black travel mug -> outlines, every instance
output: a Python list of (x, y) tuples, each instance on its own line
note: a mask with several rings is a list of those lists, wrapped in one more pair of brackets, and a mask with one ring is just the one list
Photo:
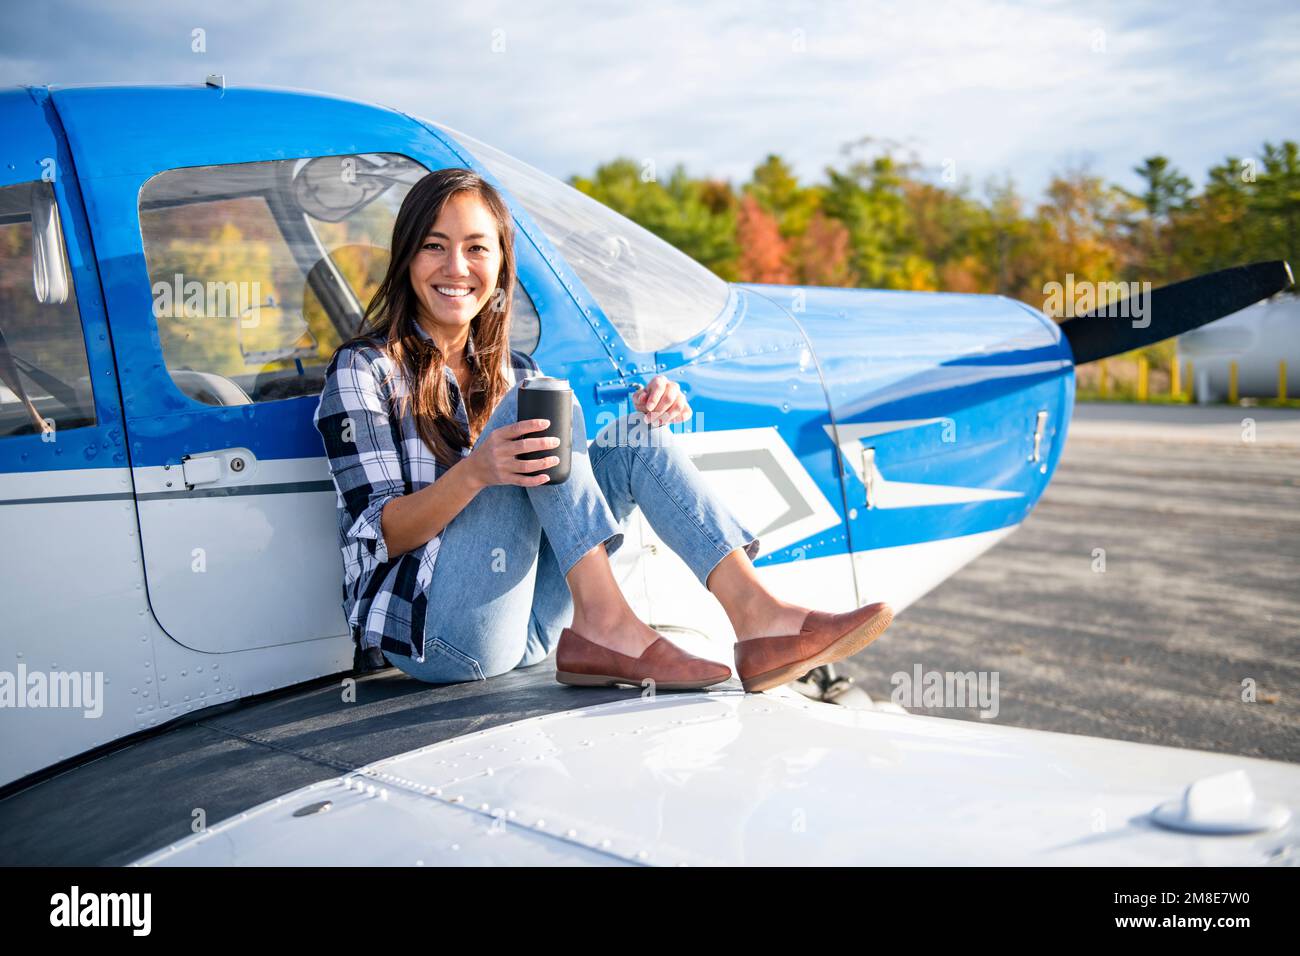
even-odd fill
[(534, 460), (558, 455), (559, 462), (555, 467), (532, 473), (550, 475), (549, 485), (563, 483), (569, 477), (573, 437), (572, 418), (572, 392), (567, 380), (548, 377), (535, 377), (521, 381), (518, 396), (518, 421), (538, 418), (547, 419), (550, 424), (545, 430), (529, 433), (521, 437), (558, 437), (561, 443), (556, 447), (523, 453), (517, 457), (521, 460)]

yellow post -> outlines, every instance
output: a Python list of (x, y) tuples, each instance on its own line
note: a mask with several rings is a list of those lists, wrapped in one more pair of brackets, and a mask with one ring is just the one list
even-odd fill
[(1280, 402), (1285, 402), (1287, 398), (1287, 368), (1285, 360), (1279, 360), (1278, 385), (1278, 398)]
[(1194, 370), (1192, 361), (1188, 361), (1187, 366), (1186, 377), (1188, 396), (1189, 400), (1194, 399), (1194, 387), (1195, 389), (1193, 374)]
[(1100, 363), (1099, 368), (1100, 379), (1099, 380), (1099, 393), (1102, 398), (1109, 397), (1109, 388), (1107, 360), (1103, 359)]
[(1172, 398), (1177, 399), (1181, 397), (1180, 364), (1176, 358), (1171, 364), (1170, 394)]
[(1238, 393), (1238, 365), (1235, 359), (1229, 362), (1229, 377), (1228, 400), (1230, 404), (1237, 404), (1239, 400)]
[(1138, 366), (1137, 395), (1137, 400), (1141, 402), (1147, 401), (1148, 393), (1148, 379), (1149, 363), (1145, 356), (1139, 356), (1137, 360)]

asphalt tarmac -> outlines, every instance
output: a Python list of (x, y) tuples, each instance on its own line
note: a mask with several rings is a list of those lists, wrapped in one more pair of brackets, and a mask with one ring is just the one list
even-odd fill
[(1300, 410), (1083, 404), (1078, 406), (1059, 468), (1039, 505), (1016, 533), (911, 606), (876, 643), (840, 667), (874, 698), (887, 699), (904, 687), (896, 672), (985, 672), (988, 687), (997, 672), (997, 714), (982, 719), (979, 706), (907, 706), (916, 713), (1300, 762)]

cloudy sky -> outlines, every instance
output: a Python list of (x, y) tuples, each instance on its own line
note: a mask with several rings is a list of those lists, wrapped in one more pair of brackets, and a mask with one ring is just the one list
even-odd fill
[[(769, 151), (785, 156), (805, 181), (818, 180), (846, 143), (868, 136), (903, 143), (939, 174), (945, 165), (977, 186), (990, 176), (1008, 174), (1035, 196), (1054, 170), (1085, 164), (1123, 186), (1136, 186), (1131, 170), (1146, 154), (1165, 153), (1199, 185), (1208, 166), (1229, 154), (1253, 157), (1262, 142), (1300, 138), (1300, 5), (1291, 0), (1144, 2), (857, 2), (644, 2), (625, 5), (589, 0), (537, 3), (296, 2), (264, 4), (89, 2), (44, 0), (7, 6), (0, 38), (0, 83), (188, 83), (222, 72), (230, 85), (276, 85), (321, 90), (388, 105), (462, 129), (561, 177), (591, 171), (597, 163), (622, 154), (666, 170), (680, 160), (694, 174), (742, 180)], [(192, 50), (195, 29), (203, 30), (204, 53)]]

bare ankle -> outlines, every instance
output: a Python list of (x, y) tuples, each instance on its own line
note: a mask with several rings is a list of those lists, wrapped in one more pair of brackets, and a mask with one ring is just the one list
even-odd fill
[(628, 609), (616, 609), (612, 611), (589, 611), (580, 615), (575, 609), (573, 629), (594, 643), (620, 653), (635, 657), (658, 638), (658, 634)]
[(625, 623), (627, 615), (620, 608), (585, 608), (575, 607), (573, 615), (573, 628), (581, 632), (584, 627), (593, 630), (606, 630), (618, 627)]
[(771, 603), (759, 609), (747, 608), (745, 614), (739, 619), (732, 622), (737, 639), (741, 640), (798, 633), (810, 609), (798, 605), (774, 599)]

